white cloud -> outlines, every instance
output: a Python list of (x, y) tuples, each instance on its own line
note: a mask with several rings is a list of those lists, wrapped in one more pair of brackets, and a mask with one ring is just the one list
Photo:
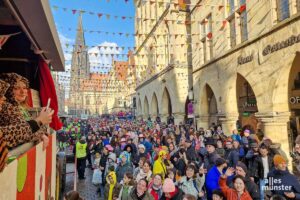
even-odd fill
[[(121, 53), (120, 47), (118, 51), (115, 47), (117, 47), (119, 46), (115, 43), (105, 41), (105, 42), (102, 43), (97, 45), (96, 47), (91, 48), (88, 50), (89, 56), (90, 65), (91, 69), (91, 72), (98, 72), (109, 71), (97, 68), (98, 67), (103, 67), (102, 63), (103, 64), (106, 64), (103, 66), (108, 67), (106, 66), (111, 66), (112, 62), (112, 58), (110, 55), (106, 56), (107, 55), (100, 56), (100, 54), (112, 54), (116, 55)], [(107, 49), (101, 48), (99, 49), (98, 46), (108, 47)], [(113, 49), (109, 48), (109, 47), (114, 47)], [(96, 52), (97, 56), (95, 54)], [(115, 57), (114, 59), (116, 59)]]
[(74, 39), (66, 37), (66, 36), (59, 32), (59, 38), (64, 52), (64, 56), (66, 61), (70, 61), (72, 57), (71, 50), (72, 52), (72, 46), (74, 42)]

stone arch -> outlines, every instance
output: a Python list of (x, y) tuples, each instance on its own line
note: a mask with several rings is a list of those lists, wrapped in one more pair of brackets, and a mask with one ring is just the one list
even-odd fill
[(149, 104), (147, 96), (145, 96), (144, 101), (144, 112), (143, 113), (146, 118), (148, 118), (149, 114)]
[(218, 117), (217, 119), (218, 109), (217, 100), (215, 94), (209, 84), (206, 83), (204, 86), (202, 94), (200, 98), (200, 117), (205, 118), (205, 120), (202, 120), (208, 122), (203, 126), (207, 126), (204, 128), (206, 128), (213, 123), (218, 123)]
[(158, 103), (157, 97), (155, 92), (154, 92), (152, 97), (151, 104), (151, 114), (157, 116), (158, 116), (159, 112)]
[(162, 100), (162, 105), (161, 114), (170, 116), (172, 113), (172, 104), (170, 96), (170, 94), (167, 88), (165, 87), (163, 91)]
[(259, 112), (258, 111), (257, 100), (256, 95), (252, 87), (246, 78), (242, 75), (238, 73), (237, 72), (236, 85), (236, 94), (237, 102), (239, 117), (239, 121), (238, 126), (240, 126), (236, 128), (245, 129), (250, 129), (253, 134), (256, 130), (257, 125), (258, 121), (255, 116), (255, 113)]

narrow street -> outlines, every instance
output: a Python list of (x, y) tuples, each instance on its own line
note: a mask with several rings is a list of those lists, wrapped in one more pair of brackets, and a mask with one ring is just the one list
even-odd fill
[[(78, 180), (77, 185), (77, 190), (80, 194), (85, 200), (97, 200), (101, 199), (102, 200), (96, 192), (97, 191), (97, 187), (92, 184), (92, 180), (93, 172), (91, 169), (87, 168), (86, 167), (85, 175), (86, 179), (84, 180)], [(67, 169), (66, 186), (65, 193), (69, 191), (72, 191), (74, 187), (74, 174), (69, 172), (74, 172), (74, 165), (73, 163), (69, 163), (68, 165), (67, 163)]]

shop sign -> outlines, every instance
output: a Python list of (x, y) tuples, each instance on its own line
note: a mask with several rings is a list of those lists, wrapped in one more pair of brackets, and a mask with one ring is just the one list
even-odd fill
[(293, 96), (295, 97), (290, 97), (290, 103), (293, 104), (299, 104), (300, 102), (300, 96)]
[(277, 51), (300, 42), (300, 34), (298, 35), (294, 35), (285, 40), (272, 45), (267, 45), (264, 49), (262, 53), (263, 56), (265, 56), (269, 54), (273, 53)]
[(251, 116), (250, 115), (250, 113), (248, 112), (244, 112), (243, 111), (242, 116), (247, 117)]
[(248, 56), (244, 57), (240, 56), (238, 58), (238, 64), (241, 65), (245, 64), (252, 61), (253, 59), (253, 55)]

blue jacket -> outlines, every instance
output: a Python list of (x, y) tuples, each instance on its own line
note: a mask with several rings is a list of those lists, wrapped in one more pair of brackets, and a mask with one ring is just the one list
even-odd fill
[[(295, 194), (295, 198), (293, 199), (300, 199), (300, 184), (297, 179), (295, 175), (290, 174), (288, 170), (284, 171), (274, 169), (268, 174), (269, 188), (272, 192), (272, 194), (278, 194), (284, 196), (288, 199), (284, 194), (284, 192), (294, 192)], [(284, 188), (282, 189), (278, 189), (278, 187)]]
[(239, 134), (232, 134), (231, 137), (232, 139), (238, 141), (240, 144), (242, 139), (241, 136)]
[(220, 190), (219, 181), (219, 177), (220, 179), (221, 174), (217, 168), (218, 167), (214, 166), (208, 172), (206, 177), (206, 181), (205, 183), (207, 191), (207, 198), (210, 199), (212, 198), (212, 194), (213, 190)]

